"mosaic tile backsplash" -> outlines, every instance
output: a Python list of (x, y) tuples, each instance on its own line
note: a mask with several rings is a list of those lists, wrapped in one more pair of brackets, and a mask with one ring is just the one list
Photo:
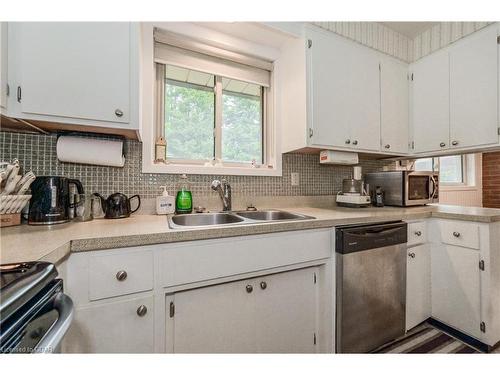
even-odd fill
[[(106, 195), (116, 192), (121, 192), (127, 195), (139, 194), (144, 198), (154, 198), (161, 192), (160, 185), (166, 185), (171, 195), (175, 193), (179, 175), (169, 174), (153, 174), (141, 172), (142, 144), (137, 141), (125, 140), (125, 154), (126, 160), (124, 168), (85, 165), (59, 162), (56, 155), (56, 134), (41, 135), (5, 132), (0, 132), (0, 161), (8, 161), (18, 158), (25, 171), (31, 170), (37, 175), (56, 175), (79, 179), (83, 184), (86, 192), (97, 192)], [(189, 175), (193, 194), (199, 196), (209, 196), (217, 194), (210, 189), (210, 183), (215, 178), (226, 177), (232, 187), (233, 195), (260, 196), (295, 196), (334, 195), (341, 189), (342, 179), (352, 178), (352, 167), (346, 166), (319, 165), (319, 155), (309, 154), (283, 154), (283, 173), (282, 177), (244, 176)], [(381, 170), (385, 166), (390, 166), (393, 162), (372, 160), (361, 160), (363, 172)], [(300, 186), (291, 186), (291, 172), (299, 172)]]

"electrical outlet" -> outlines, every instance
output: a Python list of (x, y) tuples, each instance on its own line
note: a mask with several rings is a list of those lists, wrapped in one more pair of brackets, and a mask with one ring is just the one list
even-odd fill
[(291, 185), (294, 186), (299, 186), (299, 173), (294, 172), (296, 173), (291, 173)]

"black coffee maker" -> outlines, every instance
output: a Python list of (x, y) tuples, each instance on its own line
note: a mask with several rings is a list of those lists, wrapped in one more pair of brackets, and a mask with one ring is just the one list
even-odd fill
[(56, 176), (38, 176), (30, 186), (32, 198), (30, 200), (29, 209), (28, 224), (35, 225), (64, 223), (70, 221), (70, 211), (71, 207), (70, 198), (70, 184), (74, 184), (79, 194), (84, 194), (83, 186), (79, 180)]

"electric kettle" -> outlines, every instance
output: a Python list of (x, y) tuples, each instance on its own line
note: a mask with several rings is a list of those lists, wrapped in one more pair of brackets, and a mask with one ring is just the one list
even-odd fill
[[(129, 198), (125, 194), (121, 193), (116, 193), (112, 194), (107, 198), (105, 198), (98, 193), (94, 193), (94, 195), (100, 198), (101, 204), (102, 209), (105, 215), (105, 218), (109, 219), (126, 218), (139, 209), (141, 202), (139, 195), (135, 195)], [(130, 201), (135, 198), (137, 199), (137, 207), (132, 211)]]
[(70, 209), (74, 208), (70, 205), (70, 184), (75, 185), (79, 195), (84, 193), (83, 186), (79, 180), (58, 176), (38, 176), (30, 186), (32, 198), (30, 199), (28, 219), (28, 224), (32, 225), (64, 223), (70, 221)]

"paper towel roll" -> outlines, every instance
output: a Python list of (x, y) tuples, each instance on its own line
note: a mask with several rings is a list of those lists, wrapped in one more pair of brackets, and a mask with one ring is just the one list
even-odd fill
[(56, 146), (58, 160), (62, 162), (68, 162), (84, 164), (99, 165), (106, 166), (123, 167), (125, 162), (125, 158), (123, 154), (123, 141), (119, 140), (108, 140), (87, 138), (72, 136), (60, 136), (57, 141), (57, 148)]

